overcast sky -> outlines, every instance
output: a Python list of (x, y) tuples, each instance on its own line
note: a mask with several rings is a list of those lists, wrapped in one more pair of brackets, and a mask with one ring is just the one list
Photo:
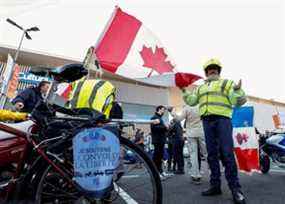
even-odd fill
[(5, 18), (9, 17), (22, 25), (27, 27), (36, 25), (40, 27), (41, 31), (37, 33), (32, 33), (33, 41), (25, 40), (22, 47), (26, 48), (79, 59), (83, 59), (85, 52), (89, 46), (94, 45), (113, 11), (115, 5), (119, 5), (123, 10), (137, 17), (159, 38), (171, 54), (176, 63), (179, 70), (190, 72), (203, 75), (202, 66), (206, 59), (213, 57), (219, 58), (224, 66), (223, 77), (235, 80), (243, 79), (243, 87), (248, 94), (269, 99), (273, 99), (285, 102), (285, 7), (282, 0), (176, 0), (169, 1), (165, 0), (122, 1), (100, 0), (0, 0), (0, 44), (17, 46), (21, 34), (17, 29), (5, 22)]

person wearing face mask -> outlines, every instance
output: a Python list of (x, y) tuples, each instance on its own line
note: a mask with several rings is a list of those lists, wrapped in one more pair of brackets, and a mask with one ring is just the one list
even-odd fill
[(202, 193), (203, 196), (210, 196), (219, 195), (222, 193), (221, 188), (219, 157), (219, 153), (223, 154), (220, 156), (225, 167), (225, 176), (228, 182), (229, 187), (232, 193), (234, 203), (239, 204), (246, 204), (245, 198), (242, 192), (238, 177), (238, 171), (233, 150), (232, 126), (231, 119), (234, 106), (240, 106), (246, 103), (246, 97), (244, 92), (241, 87), (242, 87), (241, 79), (237, 85), (232, 80), (222, 79), (220, 76), (222, 66), (218, 59), (211, 59), (204, 64), (204, 69), (206, 77), (205, 83), (197, 87), (192, 93), (188, 93), (185, 89), (182, 89), (183, 94), (183, 98), (186, 104), (192, 106), (199, 105), (199, 113), (202, 120), (208, 155), (208, 163), (211, 171), (210, 180), (210, 188), (203, 192)]
[(163, 106), (161, 105), (157, 107), (154, 116), (151, 117), (151, 121), (156, 121), (150, 125), (151, 130), (152, 142), (154, 146), (153, 160), (157, 168), (157, 169), (161, 175), (162, 176), (164, 176), (162, 166), (162, 162), (163, 158), (164, 148), (166, 140), (166, 135), (168, 127), (169, 126), (165, 124), (162, 118), (166, 110), (167, 109)]

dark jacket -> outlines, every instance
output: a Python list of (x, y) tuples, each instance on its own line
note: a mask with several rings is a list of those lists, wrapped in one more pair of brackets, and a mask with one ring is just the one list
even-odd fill
[(113, 101), (113, 105), (110, 112), (109, 118), (112, 119), (123, 119), (123, 112), (122, 107), (118, 104), (120, 103), (114, 102)]
[(162, 116), (156, 113), (151, 119), (152, 120), (160, 119), (160, 123), (158, 124), (151, 124), (151, 128), (152, 142), (154, 144), (161, 143), (165, 143), (166, 139), (166, 135), (167, 129), (165, 125), (163, 119), (162, 121)]
[(183, 129), (180, 122), (178, 121), (175, 122), (171, 125), (170, 126), (168, 134), (171, 139), (172, 137), (172, 140), (175, 144), (175, 142), (179, 142), (183, 141)]
[(42, 95), (38, 87), (31, 87), (33, 88), (28, 88), (19, 93), (13, 100), (12, 103), (15, 104), (18, 102), (22, 102), (24, 104), (24, 108), (20, 111), (25, 112), (31, 113), (35, 106), (38, 102), (39, 101), (43, 99)]

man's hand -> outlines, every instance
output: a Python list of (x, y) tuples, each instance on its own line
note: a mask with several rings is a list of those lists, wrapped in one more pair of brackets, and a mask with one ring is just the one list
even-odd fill
[(242, 85), (242, 80), (240, 79), (238, 83), (239, 84), (237, 84), (234, 86), (234, 90), (238, 90), (241, 89)]
[(15, 105), (16, 110), (19, 111), (23, 109), (24, 108), (24, 104), (21, 102), (17, 102)]

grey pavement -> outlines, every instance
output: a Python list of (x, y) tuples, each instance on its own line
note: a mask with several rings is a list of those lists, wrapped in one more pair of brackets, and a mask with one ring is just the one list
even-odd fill
[[(205, 170), (204, 177), (201, 185), (196, 185), (191, 182), (189, 174), (181, 175), (176, 175), (164, 181), (163, 180), (164, 198), (164, 204), (233, 204), (231, 194), (227, 186), (227, 184), (223, 173), (222, 176), (222, 188), (223, 194), (219, 196), (211, 197), (205, 197), (201, 196), (201, 192), (208, 187), (209, 183), (208, 182), (209, 175), (208, 170)], [(242, 187), (244, 193), (247, 198), (247, 204), (266, 204), (270, 203), (275, 204), (285, 204), (285, 171), (275, 168), (267, 174), (263, 174), (255, 173), (251, 175), (240, 173), (240, 180)]]

